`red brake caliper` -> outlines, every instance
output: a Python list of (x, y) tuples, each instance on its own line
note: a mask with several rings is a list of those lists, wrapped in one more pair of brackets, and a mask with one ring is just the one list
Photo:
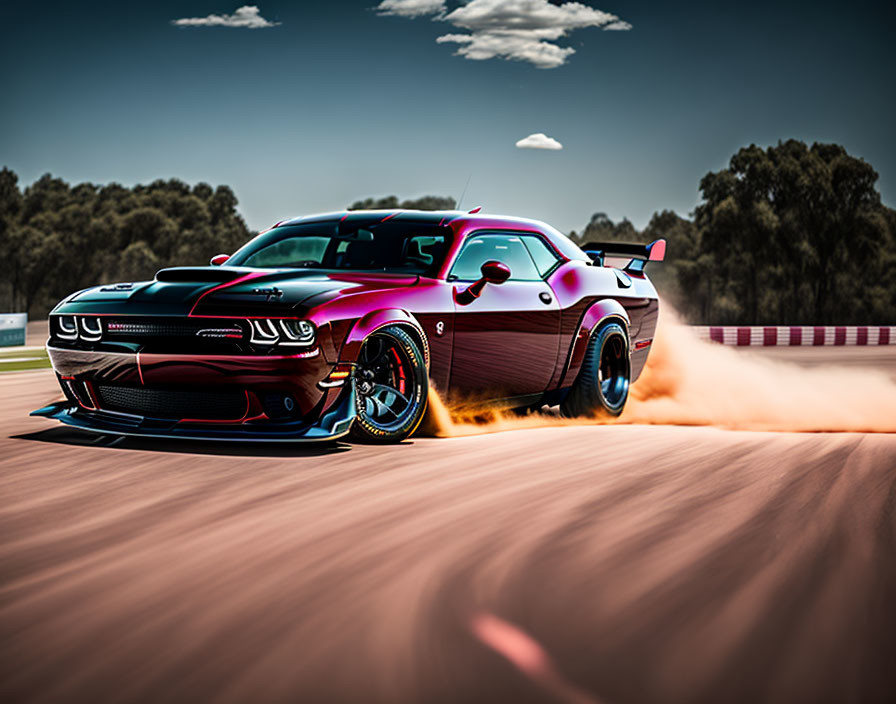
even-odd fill
[(390, 350), (394, 357), (397, 366), (399, 378), (398, 385), (398, 389), (401, 394), (405, 395), (406, 380), (404, 367), (401, 362), (395, 347), (391, 347)]

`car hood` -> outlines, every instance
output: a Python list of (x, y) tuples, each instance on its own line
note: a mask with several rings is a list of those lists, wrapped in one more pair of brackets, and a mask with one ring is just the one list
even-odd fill
[(301, 316), (310, 308), (343, 294), (409, 286), (417, 282), (418, 276), (357, 272), (338, 272), (308, 269), (257, 269), (238, 267), (179, 267), (160, 270), (153, 281), (99, 286), (76, 293), (58, 306), (53, 313), (144, 315), (209, 315), (225, 317), (254, 316)]

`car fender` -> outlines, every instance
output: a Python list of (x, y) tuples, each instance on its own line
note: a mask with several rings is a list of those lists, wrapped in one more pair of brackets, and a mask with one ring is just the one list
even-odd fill
[(630, 319), (624, 307), (616, 299), (605, 299), (598, 301), (588, 308), (583, 316), (570, 348), (566, 369), (560, 384), (560, 388), (570, 386), (576, 378), (580, 370), (591, 336), (601, 325), (610, 320), (616, 320), (622, 323), (628, 334), (630, 323)]
[(389, 308), (369, 312), (357, 321), (347, 335), (340, 354), (340, 360), (346, 362), (353, 362), (357, 360), (362, 344), (367, 337), (377, 330), (390, 325), (400, 325), (414, 334), (421, 346), (426, 364), (428, 369), (430, 360), (429, 344), (423, 328), (417, 319), (410, 313), (402, 309), (394, 308)]

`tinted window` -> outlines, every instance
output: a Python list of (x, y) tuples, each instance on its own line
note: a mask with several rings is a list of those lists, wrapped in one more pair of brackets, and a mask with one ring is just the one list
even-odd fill
[(330, 240), (326, 237), (304, 236), (306, 237), (288, 237), (256, 251), (245, 258), (241, 265), (256, 267), (291, 267), (319, 265), (323, 262)]
[(541, 278), (532, 259), (520, 236), (513, 235), (478, 235), (469, 239), (452, 267), (451, 274), (460, 280), (469, 281), (476, 280), (481, 277), (480, 267), (487, 261), (494, 260), (502, 262), (511, 269), (511, 280), (537, 280)]
[(537, 237), (527, 236), (522, 238), (534, 262), (539, 273), (543, 278), (554, 266), (558, 260), (556, 255), (543, 240)]
[(433, 275), (443, 262), (451, 233), (449, 229), (431, 225), (388, 220), (361, 227), (325, 222), (281, 226), (261, 235), (243, 247), (228, 260), (228, 265), (268, 268), (313, 268), (347, 270), (358, 270)]

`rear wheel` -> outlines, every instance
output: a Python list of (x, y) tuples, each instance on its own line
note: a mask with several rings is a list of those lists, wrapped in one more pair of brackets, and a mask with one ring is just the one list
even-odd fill
[(372, 333), (365, 341), (360, 351), (355, 372), (356, 396), (356, 417), (350, 434), (354, 440), (371, 443), (397, 443), (411, 435), (420, 423), (425, 412), (428, 389), (428, 375), (423, 355), (414, 339), (402, 327), (390, 326)]
[(595, 415), (617, 416), (621, 414), (628, 396), (631, 369), (628, 337), (621, 323), (611, 322), (604, 325), (592, 336), (580, 371), (566, 399), (561, 404), (560, 409), (563, 416), (572, 417)]

